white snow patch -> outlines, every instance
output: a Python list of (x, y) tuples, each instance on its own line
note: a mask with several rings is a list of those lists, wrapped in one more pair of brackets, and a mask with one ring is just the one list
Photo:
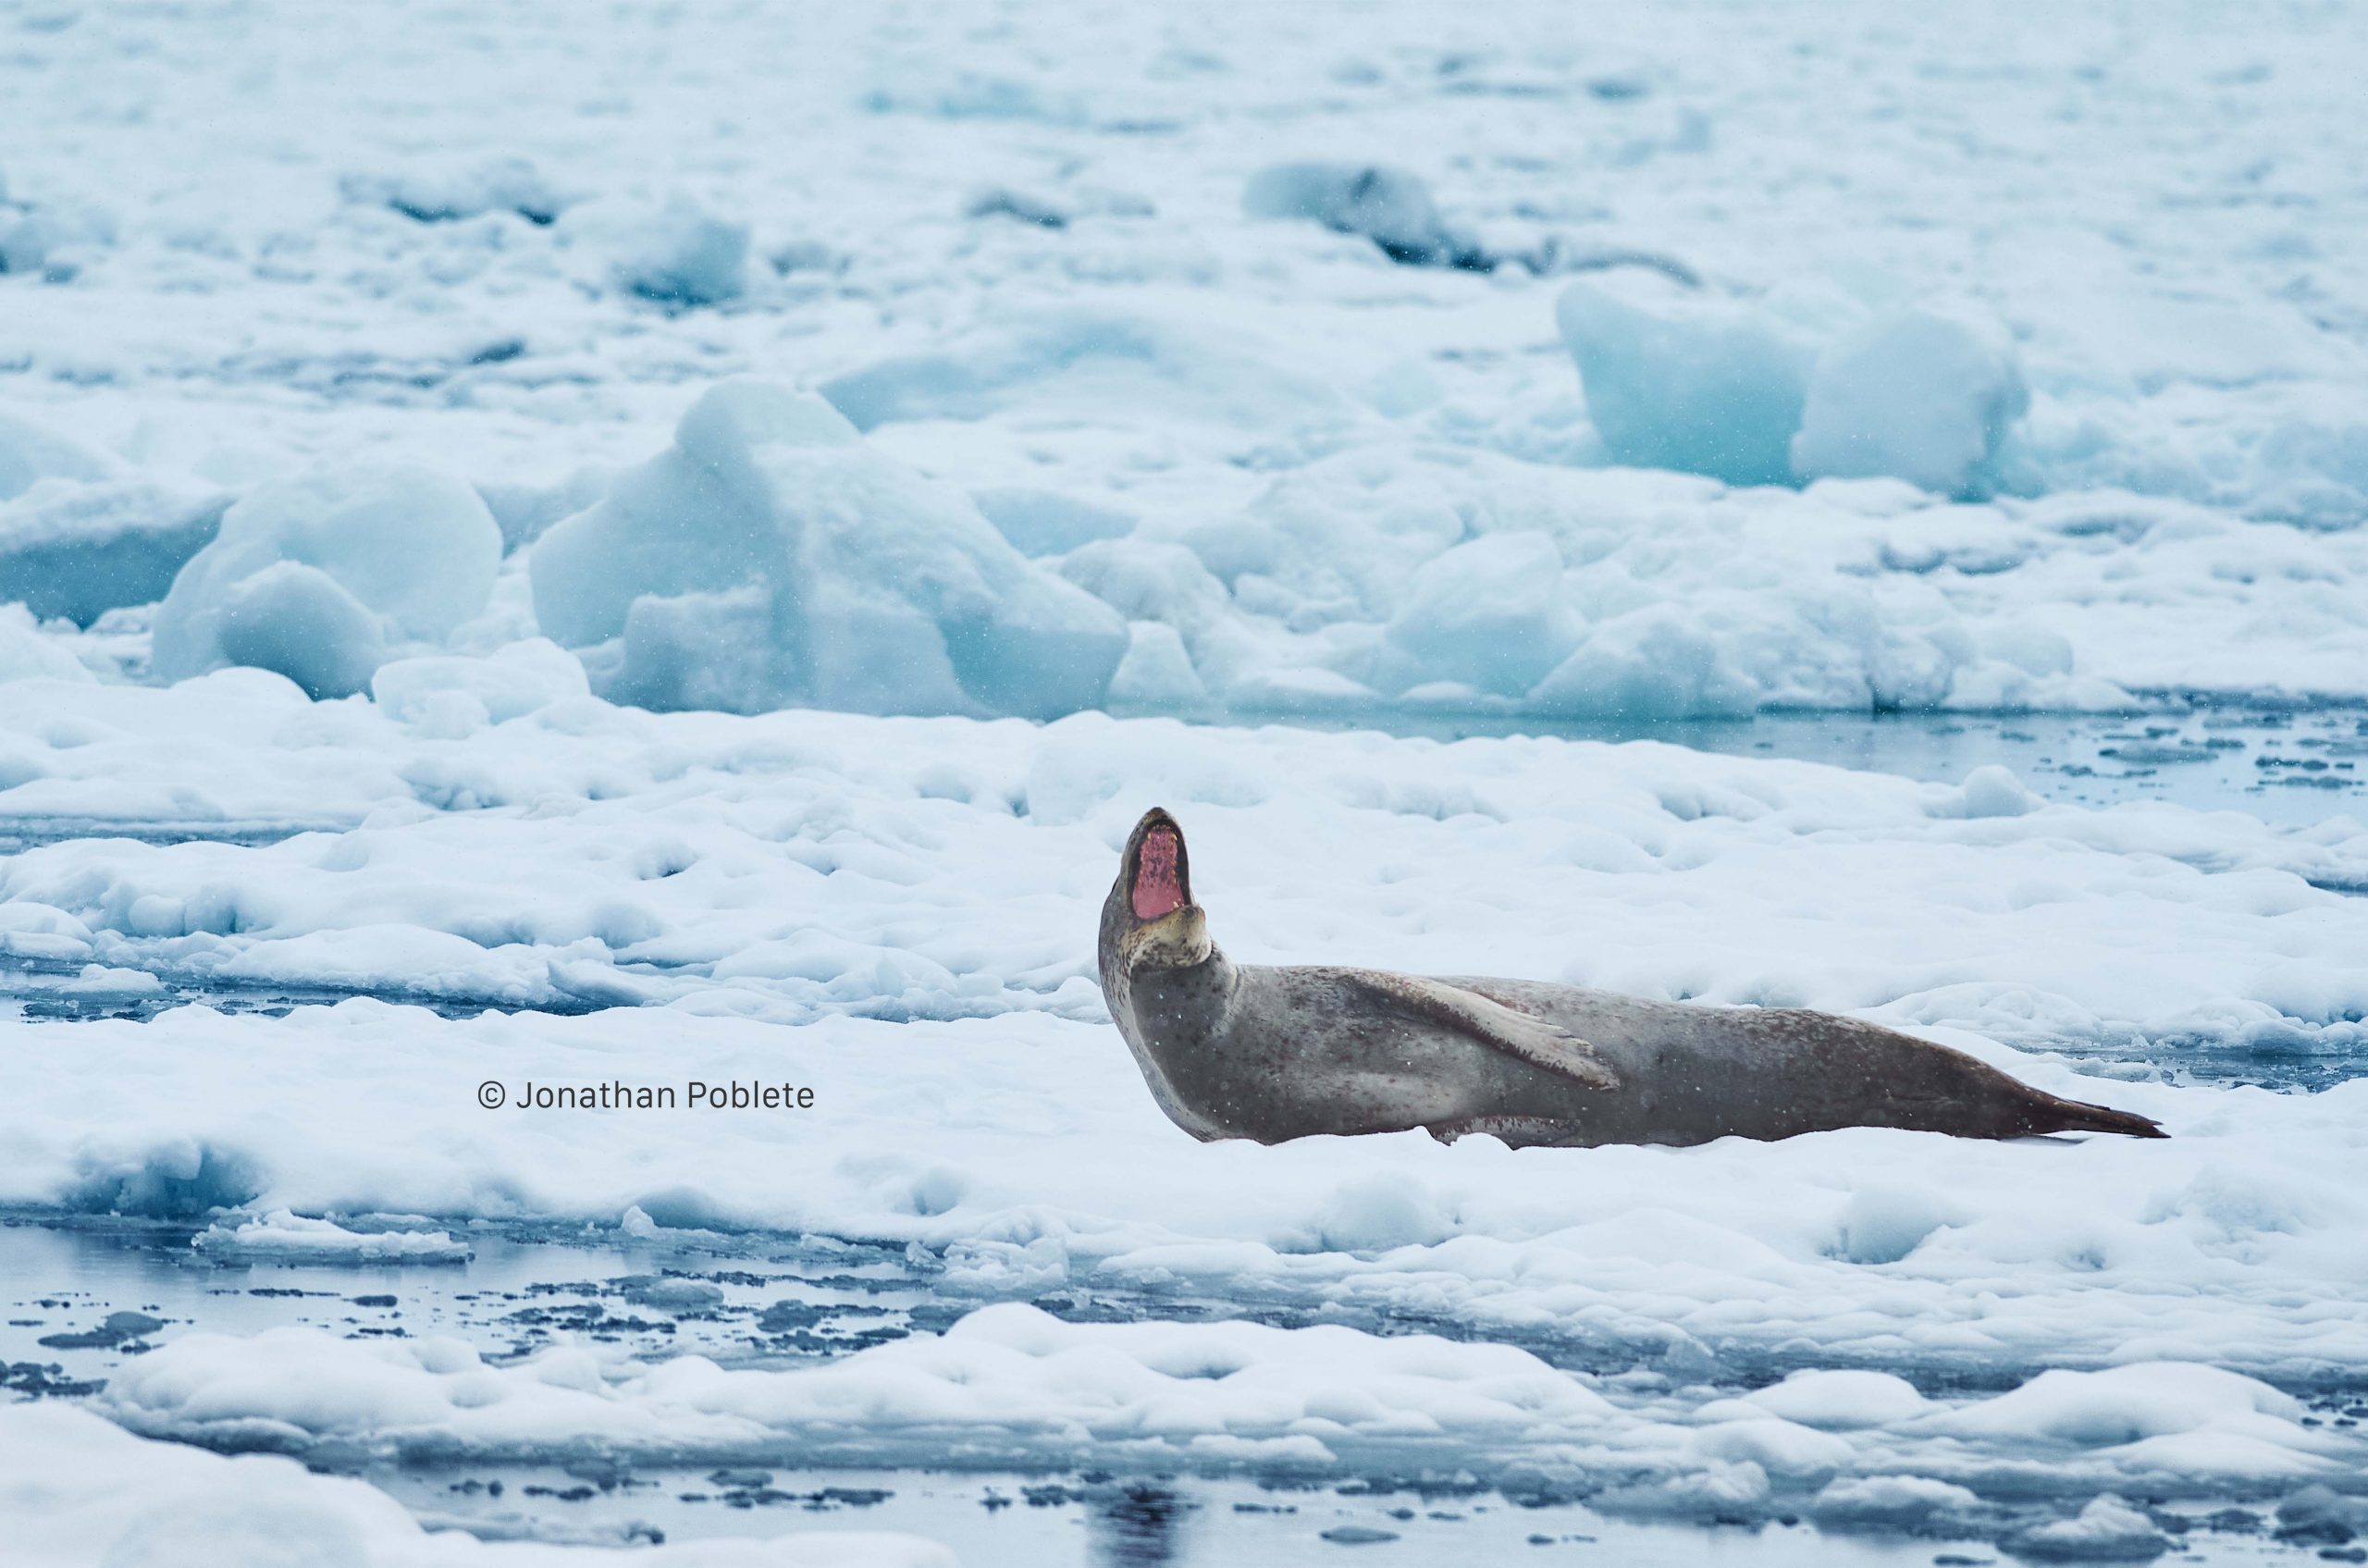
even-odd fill
[(1919, 1416), (1930, 1409), (1930, 1402), (1904, 1379), (1888, 1373), (1856, 1370), (1817, 1370), (1794, 1373), (1782, 1382), (1751, 1392), (1748, 1401), (1789, 1421), (1820, 1430), (1847, 1430), (1889, 1425)]
[(400, 172), (349, 175), (340, 180), (340, 191), (349, 201), (384, 205), (421, 223), (453, 221), (505, 210), (537, 225), (550, 224), (570, 204), (571, 198), (545, 178), (530, 159), (502, 155), (466, 163), (426, 165)]
[(2076, 1519), (2054, 1522), (2014, 1537), (2008, 1545), (2017, 1556), (2039, 1562), (2149, 1562), (2170, 1549), (2173, 1544), (2144, 1514), (2114, 1496), (2095, 1498)]
[(369, 687), (377, 705), (397, 721), (450, 738), (462, 737), (483, 723), (505, 723), (567, 699), (589, 696), (589, 687), (581, 661), (546, 638), (537, 638), (509, 645), (484, 658), (438, 656), (395, 661), (377, 667)]
[(1938, 1516), (1966, 1512), (1979, 1506), (1977, 1493), (1951, 1483), (1907, 1475), (1873, 1475), (1834, 1480), (1810, 1502), (1810, 1515), (1821, 1525), (1911, 1529), (1929, 1525)]

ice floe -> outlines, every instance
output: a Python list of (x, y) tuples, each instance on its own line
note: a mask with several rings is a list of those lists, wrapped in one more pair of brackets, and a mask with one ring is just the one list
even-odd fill
[(1448, 1473), (1534, 1493), (1586, 1498), (1605, 1512), (1685, 1513), (1714, 1507), (1750, 1519), (1803, 1504), (1832, 1523), (1924, 1526), (1977, 1512), (1980, 1497), (2092, 1499), (2078, 1516), (2041, 1526), (2032, 1555), (2097, 1556), (2156, 1527), (2113, 1493), (2140, 1488), (2158, 1497), (2344, 1477), (2363, 1451), (2357, 1435), (2303, 1426), (2297, 1402), (2256, 1381), (2210, 1368), (2136, 1364), (2100, 1373), (2051, 1372), (2016, 1390), (1913, 1402), (1890, 1420), (1817, 1429), (1773, 1414), (1754, 1401), (1567, 1374), (1514, 1347), (1321, 1326), (1288, 1329), (1244, 1322), (1071, 1324), (1013, 1303), (980, 1308), (940, 1335), (905, 1338), (823, 1365), (779, 1371), (726, 1368), (696, 1354), (641, 1364), (574, 1344), (498, 1365), (457, 1340), (352, 1341), (304, 1327), (245, 1337), (188, 1333), (128, 1364), (109, 1385), (105, 1407), (133, 1430), (229, 1446), (387, 1456), (430, 1453), (486, 1463), (587, 1449), (639, 1464), (931, 1465), (955, 1453), (977, 1468), (1092, 1464), (1134, 1471), (1375, 1478)]
[(191, 1245), (210, 1257), (220, 1260), (373, 1264), (455, 1264), (468, 1261), (469, 1247), (440, 1230), (379, 1230), (357, 1232), (327, 1219), (308, 1218), (280, 1208), (244, 1222), (214, 1224), (195, 1236)]
[(42, 620), (63, 618), (86, 627), (109, 610), (156, 603), (166, 597), (181, 569), (216, 536), (228, 500), (203, 489), (180, 488), (137, 478), (84, 484), (42, 484), (0, 505), (0, 602), (18, 602)]
[(1046, 717), (1100, 704), (1127, 643), (1117, 613), (1021, 558), (968, 499), (869, 449), (829, 402), (754, 379), (715, 387), (684, 417), (672, 449), (623, 476), (600, 504), (551, 528), (534, 545), (533, 579), (538, 622), (563, 643), (584, 649), (605, 694), (646, 707), (762, 710), (796, 700), (856, 710), (1010, 712)]
[(158, 675), (177, 681), (229, 664), (254, 666), (285, 674), (314, 697), (340, 697), (363, 689), (391, 651), (409, 644), (439, 641), (485, 606), (500, 565), (500, 533), (480, 498), (463, 484), (432, 471), (400, 469), (327, 470), (265, 487), (224, 512), (218, 533), (180, 572), (156, 614), (154, 661)]

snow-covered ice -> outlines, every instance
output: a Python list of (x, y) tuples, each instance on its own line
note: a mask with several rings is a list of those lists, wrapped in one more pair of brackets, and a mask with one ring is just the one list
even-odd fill
[[(1154, 800), (1184, 813), (1212, 876), (1206, 894), (1232, 948), (1289, 961), (1350, 958), (1451, 973), (1501, 969), (1669, 997), (1877, 1010), (1891, 1020), (1972, 1028), (2017, 1043), (2167, 1040), (2353, 1052), (2368, 1008), (2368, 831), (2342, 814), (2300, 833), (2231, 812), (2049, 805), (1998, 769), (1951, 785), (1661, 747), (1517, 739), (1438, 743), (1281, 729), (1244, 732), (1081, 715), (1050, 726), (821, 715), (647, 715), (585, 697), (556, 650), (530, 643), (490, 660), (389, 664), (381, 700), (314, 704), (278, 676), (228, 670), (179, 688), (0, 686), (0, 726), (20, 816), (188, 824), (179, 843), (101, 835), (31, 846), (0, 868), (0, 912), (49, 959), (143, 965), (171, 973), (534, 1005), (588, 985), (602, 1002), (714, 994), (787, 1022), (831, 1011), (951, 1019), (1027, 1009), (1101, 1020), (1089, 938), (1127, 826)], [(278, 822), (272, 843), (223, 842), (222, 831)], [(1945, 907), (1955, 936), (1938, 945), (1929, 924)]]
[[(0, 1507), (36, 1562), (556, 1562), (650, 1536), (552, 1499), (464, 1519), (462, 1465), (927, 1467), (1240, 1487), (1463, 1486), (1641, 1529), (1740, 1521), (1761, 1554), (1964, 1540), (2043, 1562), (2342, 1549), (2366, 1533), (2368, 837), (2368, 298), (2361, 29), (2341, 8), (1813, 6), (1282, 6), (1205, 14), (1017, 5), (579, 13), (527, 0), (429, 24), (397, 10), (59, 4), (0, 15), (0, 1198), (11, 1225), (139, 1243), (184, 1311), (106, 1274), (12, 1286), (8, 1360)], [(1955, 1044), (2046, 1088), (2159, 1117), (2171, 1139), (1980, 1145), (1872, 1130), (1689, 1149), (1522, 1150), (1421, 1137), (1200, 1146), (1164, 1121), (1106, 1021), (1090, 943), (1125, 831), (1151, 803), (1179, 813), (1216, 934), (1239, 957), (1527, 976), (1720, 1005), (1829, 1007)], [(869, 1340), (758, 1334), (766, 1248), (838, 1249), (929, 1309)], [(490, 1250), (638, 1248), (610, 1293), (639, 1327), (490, 1337)], [(1844, 768), (1765, 753), (1872, 714), (2000, 746), (1920, 777), (1878, 742)], [(942, 1562), (927, 1541), (770, 1529), (778, 1539), (651, 1547), (684, 1562)], [(1311, 1551), (1464, 1526), (1431, 1512), (1290, 1517)], [(1569, 737), (1729, 723), (1713, 749)], [(405, 1296), (400, 1331), (305, 1304)]]
[(1672, 311), (1638, 306), (1587, 284), (1566, 290), (1557, 304), (1557, 321), (1582, 378), (1588, 415), (1609, 458), (1623, 465), (1700, 473), (1739, 487), (1782, 485), (1794, 475), (1792, 445), (1801, 424), (1815, 351), (1797, 332), (1728, 302), (1706, 306), (1690, 300)]
[(980, 1309), (939, 1337), (900, 1340), (826, 1365), (790, 1371), (731, 1370), (697, 1356), (604, 1367), (586, 1350), (569, 1347), (494, 1368), (463, 1341), (355, 1342), (301, 1328), (239, 1338), (191, 1333), (128, 1364), (111, 1384), (105, 1406), (135, 1430), (310, 1451), (321, 1445), (511, 1460), (587, 1443), (640, 1462), (930, 1465), (955, 1452), (974, 1466), (1060, 1463), (1088, 1444), (1105, 1465), (1357, 1475), (1460, 1469), (1486, 1481), (1522, 1475), (1581, 1476), (1609, 1509), (1653, 1506), (1708, 1480), (1749, 1478), (1754, 1504), (1864, 1508), (1882, 1494), (1870, 1482), (1919, 1470), (1951, 1490), (1920, 1488), (1927, 1507), (1972, 1509), (1977, 1487), (2102, 1497), (2100, 1486), (2206, 1496), (2225, 1484), (2338, 1477), (2357, 1469), (2368, 1439), (2301, 1426), (2300, 1403), (2264, 1385), (2214, 1367), (2138, 1363), (2098, 1373), (2050, 1372), (2004, 1395), (1931, 1401), (1894, 1379), (1906, 1413), (1870, 1420), (1850, 1389), (1829, 1400), (1821, 1384), (1869, 1374), (1805, 1373), (1775, 1387), (1781, 1415), (1756, 1400), (1604, 1393), (1519, 1349), (1407, 1335), (1379, 1338), (1336, 1325), (1288, 1329), (1246, 1323), (1071, 1325), (1013, 1303)]
[(192, 1240), (192, 1246), (215, 1258), (326, 1261), (373, 1264), (394, 1263), (432, 1264), (466, 1262), (470, 1250), (442, 1230), (382, 1230), (359, 1233), (327, 1220), (308, 1218), (280, 1208), (241, 1223), (211, 1225)]
[[(92, 695), (159, 717), (23, 750), (43, 788), (89, 806), (102, 778), (126, 808), (267, 816), (292, 778), (340, 825), (259, 846), (90, 839), (30, 849), (7, 870), (9, 941), (65, 961), (136, 964), (222, 985), (297, 983), (553, 1010), (459, 1022), (366, 1000), (264, 1020), (187, 1007), (149, 1022), (71, 1025), (76, 1055), (33, 1054), (11, 1130), (10, 1201), (189, 1214), (219, 1203), (316, 1213), (700, 1214), (719, 1224), (877, 1234), (1018, 1260), (1049, 1239), (1054, 1272), (1110, 1268), (1572, 1325), (1658, 1344), (1671, 1332), (1766, 1350), (1809, 1341), (1845, 1357), (2019, 1354), (2099, 1363), (2180, 1352), (2299, 1377), (2337, 1376), (2368, 1348), (2346, 1280), (2358, 1278), (2356, 1083), (2302, 1098), (2242, 1088), (2097, 1084), (2005, 1046), (2172, 1041), (2357, 1053), (2368, 905), (2312, 884), (2368, 881), (2368, 841), (2344, 818), (2312, 834), (2160, 806), (2094, 811), (2037, 803), (1994, 777), (1965, 789), (1654, 747), (1190, 730), (1166, 722), (1082, 718), (1049, 727), (825, 716), (635, 715), (576, 696), (469, 735), (416, 739), (366, 701), (318, 706), (253, 677), (207, 705), (224, 762), (207, 799), (204, 750), (163, 721), (171, 695), (101, 686)], [(1164, 1125), (1105, 1025), (1087, 941), (1124, 832), (1148, 798), (1179, 810), (1194, 830), (1196, 885), (1229, 948), (1247, 957), (1507, 971), (1719, 1002), (1829, 1006), (1930, 1031), (2042, 1082), (2164, 1117), (2178, 1137), (2035, 1153), (1867, 1131), (1769, 1148), (1528, 1154), (1405, 1138), (1276, 1151), (1199, 1147)], [(820, 1107), (783, 1123), (722, 1115), (485, 1117), (466, 1097), (489, 1074), (507, 1083), (812, 1081)], [(127, 1076), (158, 1086), (153, 1114), (130, 1115), (107, 1086)], [(2134, 1278), (2187, 1282), (2167, 1295), (2113, 1288)], [(883, 1155), (929, 1125), (929, 1157)], [(289, 760), (257, 767), (276, 731)]]
[[(1773, 1415), (1722, 1412), (1677, 1463), (1653, 1410), (1503, 1449), (1486, 1473), (1509, 1476), (1576, 1442), (1580, 1473), (1626, 1476), (1603, 1506), (1685, 1515), (1704, 1486), (1738, 1506), (1867, 1521), (1910, 1505), (1830, 1485), (1911, 1473), (1989, 1499), (2035, 1463), (2079, 1499), (2138, 1486), (2255, 1489), (2342, 1476), (2347, 1463), (2266, 1386), (2345, 1387), (2363, 1360), (2358, 1080), (2312, 1095), (2149, 1080), (2192, 1047), (2358, 1053), (2368, 905), (2331, 888), (2368, 883), (2368, 839), (2346, 818), (2307, 833), (2168, 806), (2052, 806), (1995, 768), (1955, 786), (1652, 746), (1214, 730), (1085, 715), (1052, 725), (805, 714), (637, 714), (534, 677), (572, 665), (546, 643), (497, 661), (420, 661), (401, 700), (314, 703), (276, 676), (228, 671), (175, 691), (86, 685), (69, 728), (50, 685), (8, 686), (5, 718), (25, 806), (253, 822), (309, 812), (272, 842), (66, 840), (16, 856), (0, 903), (11, 950), (60, 966), (116, 965), (210, 988), (306, 986), (529, 1010), (466, 1019), (364, 998), (269, 1019), (189, 1006), (141, 1021), (33, 1025), (15, 1076), (6, 1202), (197, 1221), (200, 1251), (379, 1256), (386, 1214), (432, 1216), (458, 1249), (470, 1216), (576, 1221), (634, 1232), (824, 1232), (915, 1245), (940, 1290), (966, 1304), (1095, 1289), (1429, 1321), (1626, 1361), (1664, 1385), (1834, 1365), (2030, 1378), (2029, 1417), (1940, 1416), (1905, 1383), (1766, 1390)], [(1165, 1123), (1110, 1031), (1090, 973), (1092, 914), (1137, 809), (1156, 797), (1193, 826), (1196, 885), (1228, 947), (1246, 956), (1514, 972), (1720, 1002), (1829, 1006), (1924, 1030), (2051, 1087), (2161, 1117), (2174, 1138), (2033, 1148), (1870, 1130), (1693, 1150), (1507, 1151), (1490, 1140), (1317, 1140), (1279, 1149), (1197, 1144)], [(1082, 1414), (1054, 1449), (987, 1400), (968, 1444), (1009, 1465), (1125, 1447)], [(728, 1442), (780, 1462), (908, 1463), (943, 1430), (899, 1449), (876, 1431), (808, 1448), (743, 1430)], [(1270, 1413), (1153, 1459), (1230, 1468), (1311, 1433)], [(533, 1087), (665, 1087), (675, 1104), (646, 1111), (517, 1107)], [(702, 1105), (693, 1085), (807, 1086), (811, 1108), (769, 1114)], [(609, 1375), (658, 1455), (711, 1455)], [(2067, 1042), (2154, 1069), (2102, 1084), (2045, 1052)], [(1416, 1463), (1482, 1466), (1480, 1440), (1448, 1425)], [(1753, 1422), (1864, 1431), (1867, 1459)], [(338, 1440), (406, 1441), (364, 1398)], [(227, 1441), (168, 1407), (139, 1407), (153, 1428)], [(1343, 1332), (1334, 1356), (1387, 1356), (1400, 1341)], [(2233, 1369), (2177, 1395), (2184, 1361)], [(160, 1377), (189, 1363), (174, 1341), (142, 1364)], [(2048, 1384), (2066, 1366), (2121, 1383)]]
[[(2203, 8), (2133, 31), (2099, 8), (2041, 31), (1988, 19), (1926, 33), (1838, 10), (1825, 49), (1808, 20), (1743, 7), (1717, 25), (1726, 49), (1785, 65), (1743, 80), (1715, 69), (1649, 9), (1605, 11), (1572, 39), (1540, 12), (1486, 35), (1245, 22), (1224, 49), (1112, 19), (1067, 28), (1024, 14), (957, 74), (850, 18), (743, 37), (713, 19), (674, 42), (732, 60), (727, 74), (637, 68), (632, 109), (519, 63), (554, 54), (544, 12), (510, 14), (462, 69), (431, 41), (259, 14), (252, 33), (147, 22), (184, 68), (120, 77), (177, 123), (240, 125), (183, 185), (130, 127), (71, 144), (109, 29), (33, 30), (12, 84), (32, 130), (10, 153), (10, 200), (56, 227), (105, 199), (62, 283), (12, 271), (0, 393), (0, 497), (46, 475), (29, 528), (151, 538), (218, 497), (362, 460), (438, 469), (525, 515), (579, 512), (721, 379), (749, 371), (823, 391), (891, 462), (982, 499), (1032, 491), (1018, 545), (1138, 624), (1120, 698), (1157, 708), (1687, 714), (1785, 708), (2103, 708), (2171, 694), (2368, 698), (2360, 307), (2335, 257), (2362, 220), (2349, 191), (2350, 41), (2311, 14), (2241, 34)], [(779, 586), (648, 596), (632, 691), (659, 701), (830, 701), (758, 659)], [(1470, 636), (1531, 640), (1526, 685), (1471, 647), (1408, 654), (1425, 565), (1502, 532), (1558, 553), (1547, 625)], [(240, 569), (235, 589), (265, 624), (241, 648), (286, 663), (268, 626), (320, 628), (345, 654), (307, 674), (341, 685), (372, 655), (359, 610), (302, 570)], [(866, 707), (1065, 711), (1104, 699), (1083, 673), (1009, 699), (920, 658), (850, 700)], [(1034, 573), (990, 570), (970, 593), (1012, 623), (1084, 636), (1089, 618)], [(390, 133), (370, 105), (320, 93), (343, 49), (366, 49), (440, 137)], [(42, 590), (74, 617), (154, 591), (117, 546), (85, 552), (87, 582)], [(280, 145), (216, 102), (241, 36), (271, 67), (249, 110), (299, 117), (307, 134)], [(558, 48), (582, 68), (667, 52), (654, 19)], [(496, 595), (500, 635), (585, 636), (540, 593)], [(906, 623), (873, 605), (839, 628), (853, 650)], [(956, 525), (915, 490), (892, 509), (931, 539)], [(671, 162), (636, 126), (711, 123)], [(719, 692), (672, 690), (684, 660), (734, 667)], [(843, 146), (847, 155), (782, 160), (771, 146)], [(2042, 128), (2079, 126), (2077, 158)]]

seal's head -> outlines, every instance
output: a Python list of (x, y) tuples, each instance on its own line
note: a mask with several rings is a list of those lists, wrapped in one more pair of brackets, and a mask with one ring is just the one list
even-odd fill
[(1118, 871), (1102, 908), (1098, 946), (1099, 979), (1113, 1019), (1164, 1113), (1195, 1137), (1231, 1136), (1200, 1109), (1176, 1080), (1222, 1028), (1238, 994), (1239, 973), (1210, 940), (1203, 910), (1192, 901), (1188, 852), (1181, 828), (1166, 811), (1153, 808), (1137, 822), (1123, 849)]
[(1183, 969), (1208, 961), (1213, 950), (1203, 910), (1191, 899), (1188, 852), (1180, 828), (1167, 811), (1154, 807), (1137, 824), (1123, 853), (1120, 870), (1104, 910), (1104, 958), (1116, 958), (1126, 971), (1144, 968)]

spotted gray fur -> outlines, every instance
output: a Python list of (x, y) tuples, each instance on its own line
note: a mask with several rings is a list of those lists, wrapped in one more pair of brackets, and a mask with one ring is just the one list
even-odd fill
[[(1513, 1145), (1694, 1144), (1730, 1135), (1770, 1141), (1828, 1129), (1870, 1125), (1996, 1139), (2073, 1130), (2164, 1137), (2151, 1118), (2048, 1094), (1958, 1051), (1858, 1020), (1804, 1009), (1731, 1008), (1650, 1001), (1587, 988), (1476, 976), (1430, 979), (1338, 967), (1236, 965), (1216, 947), (1190, 892), (1189, 854), (1175, 819), (1154, 808), (1135, 827), (1102, 914), (1100, 975), (1112, 1015), (1162, 1110), (1194, 1137), (1276, 1142), (1314, 1134), (1366, 1134), (1424, 1128), (1442, 1140), (1486, 1131)], [(1160, 827), (1175, 833), (1183, 906), (1147, 921), (1135, 914), (1133, 886), (1144, 837)]]

